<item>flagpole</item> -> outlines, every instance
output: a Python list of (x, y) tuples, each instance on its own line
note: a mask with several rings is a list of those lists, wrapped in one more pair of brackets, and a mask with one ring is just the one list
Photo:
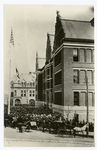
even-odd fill
[(8, 116), (10, 113), (10, 104), (11, 92), (11, 87), (10, 83), (11, 77), (11, 58), (9, 61), (9, 94), (8, 107)]

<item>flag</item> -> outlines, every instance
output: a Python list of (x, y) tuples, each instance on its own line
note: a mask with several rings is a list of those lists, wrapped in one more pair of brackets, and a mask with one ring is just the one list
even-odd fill
[(16, 73), (18, 78), (20, 79), (19, 72), (17, 68), (16, 69)]

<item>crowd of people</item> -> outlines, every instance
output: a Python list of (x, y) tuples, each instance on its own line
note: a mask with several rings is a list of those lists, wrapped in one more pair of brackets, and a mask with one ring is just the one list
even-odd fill
[[(17, 123), (33, 122), (31, 121), (37, 122), (37, 126), (39, 122), (44, 122), (42, 121), (48, 122), (48, 121), (52, 122), (57, 121), (65, 122), (67, 125), (75, 127), (81, 127), (85, 125), (87, 123), (83, 120), (84, 121), (79, 121), (77, 120), (76, 122), (75, 118), (71, 119), (66, 118), (62, 117), (62, 115), (61, 114), (56, 112), (54, 113), (49, 109), (42, 107), (34, 109), (31, 112), (26, 110), (27, 111), (23, 111), (26, 109), (24, 108), (19, 108), (19, 106), (16, 110), (16, 106), (15, 109), (15, 110), (14, 112), (12, 108), (12, 110), (10, 114), (11, 115), (7, 115), (5, 112), (4, 119), (4, 124), (5, 128), (7, 126), (16, 127)], [(89, 124), (89, 131), (92, 132), (94, 131), (94, 125), (91, 121)], [(16, 111), (17, 109), (20, 111)]]

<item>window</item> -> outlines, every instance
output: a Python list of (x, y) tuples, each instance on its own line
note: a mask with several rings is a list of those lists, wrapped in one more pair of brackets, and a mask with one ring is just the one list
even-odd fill
[(77, 49), (73, 49), (73, 61), (78, 61), (78, 50)]
[(55, 67), (61, 63), (61, 50), (55, 57), (54, 62), (55, 60)]
[(26, 97), (26, 90), (24, 90), (24, 97)]
[(17, 96), (17, 91), (15, 89), (14, 94), (14, 96)]
[(79, 92), (74, 92), (74, 105), (80, 106), (79, 105)]
[(32, 86), (32, 82), (30, 82), (30, 86)]
[(24, 86), (26, 87), (26, 82), (24, 82)]
[(92, 71), (90, 70), (87, 71), (88, 83), (91, 84), (92, 84)]
[(47, 75), (49, 75), (49, 67), (47, 70)]
[(62, 105), (62, 92), (55, 92), (55, 100), (54, 104), (61, 105)]
[(91, 50), (86, 50), (86, 62), (91, 62)]
[(33, 96), (34, 98), (34, 93)]
[(77, 70), (73, 70), (73, 83), (79, 83), (79, 71)]
[(92, 105), (93, 107), (95, 104), (95, 93), (93, 93)]
[(33, 92), (34, 94), (34, 89)]
[(29, 93), (30, 91), (29, 96), (32, 96), (32, 91), (30, 89)]
[(86, 79), (85, 74), (85, 70), (81, 70), (80, 73), (80, 84), (85, 84), (85, 77)]
[(34, 88), (34, 84), (33, 82), (33, 86)]
[(86, 106), (86, 93), (85, 92), (81, 92), (80, 94), (80, 98), (81, 102), (80, 100), (80, 106)]
[(80, 49), (79, 52), (79, 61), (81, 62), (85, 62), (85, 50), (84, 49)]
[(93, 93), (91, 92), (92, 93), (88, 93), (88, 105), (91, 106), (93, 105)]
[(12, 93), (11, 91), (11, 97), (15, 96), (14, 95), (13, 91)]
[(55, 74), (55, 85), (58, 85), (62, 83), (62, 71), (61, 71)]
[(21, 97), (23, 97), (23, 90), (21, 90)]

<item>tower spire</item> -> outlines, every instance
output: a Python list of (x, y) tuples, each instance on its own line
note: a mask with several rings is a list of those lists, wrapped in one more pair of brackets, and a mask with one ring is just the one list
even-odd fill
[(11, 26), (11, 31), (10, 42), (8, 43), (11, 43), (14, 47), (14, 41), (13, 34), (13, 30)]

